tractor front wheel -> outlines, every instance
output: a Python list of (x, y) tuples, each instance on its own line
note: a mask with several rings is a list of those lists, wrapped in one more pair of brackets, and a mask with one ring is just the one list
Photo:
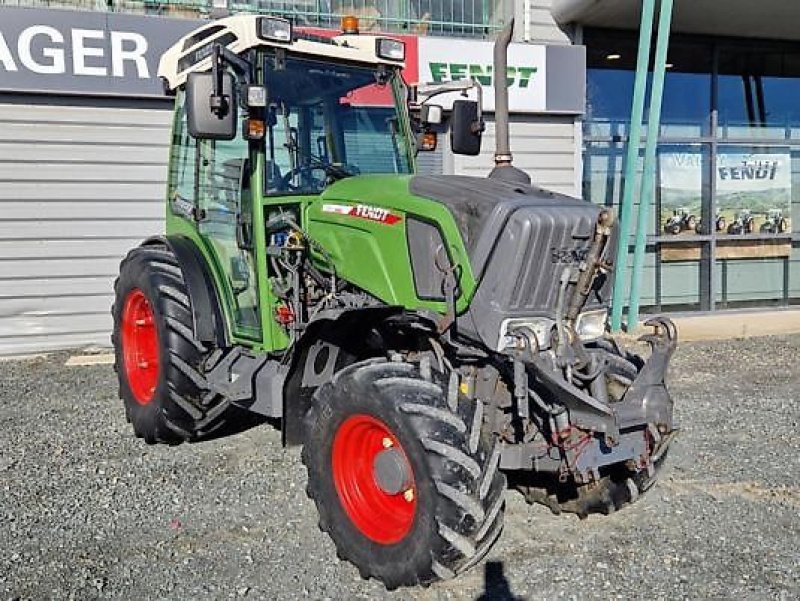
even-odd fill
[(121, 263), (119, 276), (115, 283), (115, 300), (112, 311), (114, 325), (112, 340), (115, 350), (115, 367), (119, 382), (119, 394), (135, 433), (149, 443), (175, 444), (200, 438), (220, 427), (227, 416), (225, 399), (209, 391), (203, 372), (203, 363), (212, 351), (195, 337), (189, 298), (181, 269), (174, 255), (165, 245), (153, 245), (134, 248)]
[(505, 479), (499, 469), (499, 447), (495, 438), (483, 431), (483, 405), (459, 395), (456, 377), (451, 381), (434, 369), (420, 370), (417, 364), (374, 359), (348, 366), (318, 390), (307, 418), (303, 460), (308, 470), (308, 493), (318, 508), (321, 529), (329, 534), (336, 545), (339, 557), (355, 564), (364, 578), (377, 578), (389, 589), (448, 579), (478, 563), (496, 540), (502, 529)]

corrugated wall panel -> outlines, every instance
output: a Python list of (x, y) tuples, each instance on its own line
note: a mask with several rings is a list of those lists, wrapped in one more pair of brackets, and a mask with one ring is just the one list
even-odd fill
[(163, 198), (167, 173), (170, 111), (161, 109), (0, 104), (0, 354), (25, 353), (91, 344), (109, 345), (113, 280), (123, 254), (146, 237), (163, 231)]
[[(524, 40), (536, 43), (552, 43), (571, 44), (568, 34), (561, 30), (554, 20), (551, 14), (551, 8), (552, 0), (516, 0), (522, 4), (523, 18), (527, 31), (523, 32)], [(526, 10), (528, 15), (523, 15)]]
[[(570, 116), (535, 116), (513, 115), (511, 126), (511, 149), (514, 159), (514, 165), (530, 175), (534, 184), (549, 189), (574, 196), (578, 193), (581, 175), (577, 167), (576, 153), (581, 141), (575, 139), (576, 133), (575, 118)], [(455, 156), (455, 173), (467, 175), (486, 176), (492, 168), (495, 145), (493, 116), (486, 115), (487, 128), (484, 133), (481, 154), (476, 157)]]

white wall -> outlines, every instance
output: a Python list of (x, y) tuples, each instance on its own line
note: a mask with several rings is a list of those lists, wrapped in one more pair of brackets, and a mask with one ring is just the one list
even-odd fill
[(516, 34), (517, 39), (534, 43), (545, 43), (572, 44), (570, 36), (561, 29), (555, 22), (551, 14), (551, 5), (554, 0), (515, 0)]

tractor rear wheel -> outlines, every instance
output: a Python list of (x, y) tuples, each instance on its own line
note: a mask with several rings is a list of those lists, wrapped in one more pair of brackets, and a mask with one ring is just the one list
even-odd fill
[(164, 245), (151, 245), (133, 249), (120, 264), (120, 274), (115, 283), (115, 300), (112, 311), (114, 325), (112, 340), (115, 350), (115, 368), (119, 382), (119, 394), (135, 433), (149, 443), (177, 444), (202, 437), (221, 426), (226, 416), (227, 400), (209, 391), (201, 366), (212, 351), (195, 337), (190, 303), (182, 271), (173, 253)]
[(375, 577), (390, 589), (448, 579), (478, 563), (499, 536), (503, 521), (505, 478), (499, 470), (499, 447), (496, 438), (482, 430), (483, 405), (460, 396), (455, 376), (451, 381), (435, 370), (422, 370), (414, 363), (372, 359), (346, 367), (318, 390), (307, 418), (303, 460), (308, 470), (308, 495), (315, 501), (320, 517), (319, 527), (333, 538), (339, 557), (355, 564), (364, 578)]

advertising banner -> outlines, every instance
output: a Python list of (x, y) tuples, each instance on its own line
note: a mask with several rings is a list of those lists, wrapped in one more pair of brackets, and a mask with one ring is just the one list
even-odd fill
[[(746, 258), (786, 256), (791, 252), (790, 240), (764, 240), (764, 235), (774, 236), (791, 234), (791, 154), (787, 150), (761, 153), (723, 152), (718, 154), (712, 175), (704, 177), (707, 171), (704, 167), (705, 155), (690, 152), (662, 153), (659, 158), (659, 185), (661, 210), (659, 224), (662, 235), (674, 236), (676, 241), (687, 235), (716, 233), (721, 239), (717, 255), (721, 258)], [(700, 247), (697, 243), (684, 245), (662, 245), (662, 260), (685, 260), (699, 258)], [(709, 177), (715, 177), (716, 202), (717, 210), (710, 225), (701, 222), (703, 190), (709, 188)], [(754, 238), (747, 235), (759, 234)]]
[[(438, 83), (475, 78), (483, 88), (483, 108), (488, 111), (494, 110), (494, 88), (497, 77), (493, 70), (493, 45), (488, 42), (434, 38), (419, 38), (420, 80), (427, 83)], [(544, 112), (547, 107), (546, 53), (544, 45), (513, 44), (509, 47), (506, 79), (509, 90), (509, 106), (511, 111)], [(435, 103), (450, 109), (453, 101), (459, 98), (459, 93), (437, 96)]]
[(701, 231), (700, 221), (703, 192), (703, 155), (695, 152), (677, 152), (659, 154), (659, 166), (661, 213), (659, 222), (661, 231), (670, 235), (692, 234)]
[[(585, 108), (585, 48), (581, 46), (554, 46), (514, 43), (509, 45), (507, 72), (504, 77), (509, 90), (509, 110), (513, 113), (547, 113), (582, 114)], [(420, 37), (418, 49), (419, 59), (419, 83), (440, 83), (473, 78), (482, 86), (483, 108), (489, 112), (494, 111), (494, 94), (498, 78), (493, 69), (493, 43), (488, 41)], [(437, 96), (431, 102), (449, 109), (461, 93), (456, 92)], [(477, 93), (471, 90), (470, 97), (476, 99)]]
[(110, 13), (7, 7), (0, 7), (0, 91), (111, 95), (136, 97), (163, 96), (163, 89), (157, 78), (157, 69), (161, 54), (182, 36), (206, 21), (174, 18), (163, 18)]
[(791, 156), (788, 149), (784, 152), (770, 153), (722, 153), (718, 155), (716, 170), (717, 207), (721, 217), (727, 220), (726, 234), (735, 235), (753, 233), (785, 234), (791, 231), (790, 217), (791, 201)]

